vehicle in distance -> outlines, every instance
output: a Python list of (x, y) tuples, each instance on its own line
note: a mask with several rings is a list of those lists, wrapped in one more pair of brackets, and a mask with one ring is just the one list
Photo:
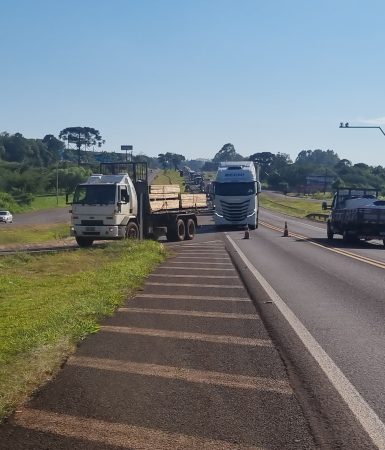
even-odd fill
[(7, 223), (11, 223), (13, 222), (13, 218), (12, 214), (8, 211), (4, 210), (1, 210), (0, 213), (0, 222)]
[[(372, 239), (382, 239), (385, 246), (385, 201), (378, 198), (378, 189), (339, 188), (335, 194), (330, 208), (331, 212), (330, 216), (327, 222), (327, 235), (328, 239), (333, 240), (334, 234), (342, 235), (345, 241), (353, 241), (359, 239), (371, 240)], [(322, 206), (324, 210), (328, 208), (325, 201)]]
[(217, 173), (215, 182), (213, 182), (214, 212), (214, 221), (216, 226), (247, 226), (254, 231), (258, 226), (258, 220), (259, 202), (258, 195), (261, 189), (258, 171), (252, 161), (233, 161), (231, 162), (220, 162)]

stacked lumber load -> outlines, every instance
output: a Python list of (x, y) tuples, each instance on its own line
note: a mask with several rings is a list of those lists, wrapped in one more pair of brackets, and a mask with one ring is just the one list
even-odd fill
[(152, 212), (161, 211), (174, 210), (178, 210), (180, 207), (180, 185), (151, 185), (149, 194), (150, 204), (150, 208)]
[(151, 185), (149, 194), (150, 204), (150, 208), (152, 212), (177, 210), (182, 209), (192, 209), (205, 208), (207, 207), (206, 194), (180, 194), (180, 185)]
[(202, 193), (198, 194), (181, 194), (181, 208), (184, 209), (190, 209), (203, 208), (207, 207), (207, 203), (206, 194)]

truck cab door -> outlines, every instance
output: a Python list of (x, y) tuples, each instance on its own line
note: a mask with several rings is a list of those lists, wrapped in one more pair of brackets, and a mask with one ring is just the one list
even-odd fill
[(118, 206), (120, 206), (120, 210), (119, 212), (123, 214), (128, 214), (132, 212), (132, 209), (130, 200), (130, 196), (126, 186), (119, 186)]

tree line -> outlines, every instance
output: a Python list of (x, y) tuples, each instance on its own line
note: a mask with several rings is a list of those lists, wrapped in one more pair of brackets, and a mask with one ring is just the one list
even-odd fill
[[(34, 139), (26, 138), (20, 133), (10, 134), (6, 132), (0, 132), (0, 208), (14, 210), (16, 205), (28, 205), (36, 195), (56, 194), (57, 186), (60, 193), (72, 193), (77, 184), (84, 181), (92, 172), (98, 171), (100, 162), (125, 162), (127, 154), (104, 151), (101, 147), (106, 143), (98, 130), (90, 127), (69, 127), (61, 131), (58, 138), (49, 133), (41, 139)], [(185, 159), (184, 155), (168, 152), (161, 153), (156, 157), (150, 157), (143, 154), (130, 155), (130, 161), (145, 161), (150, 168), (177, 168)], [(196, 167), (195, 161), (188, 161), (192, 167)]]
[[(30, 203), (34, 195), (55, 193), (57, 181), (61, 193), (71, 193), (77, 184), (85, 180), (89, 174), (98, 169), (100, 162), (120, 162), (125, 161), (126, 154), (105, 151), (101, 148), (105, 142), (98, 130), (88, 127), (70, 127), (61, 131), (58, 138), (49, 133), (41, 139), (26, 138), (19, 133), (11, 134), (4, 132), (0, 133), (0, 207), (10, 209), (15, 202), (24, 205)], [(252, 160), (260, 167), (260, 178), (265, 187), (286, 192), (304, 191), (309, 188), (309, 176), (325, 180), (325, 188), (335, 188), (339, 186), (375, 187), (385, 194), (385, 168), (381, 166), (370, 166), (364, 163), (353, 164), (348, 159), (342, 159), (332, 150), (302, 150), (293, 162), (287, 153), (258, 152), (245, 156), (237, 152), (233, 144), (227, 143), (219, 149), (212, 160), (188, 160), (183, 154), (167, 152), (158, 154), (155, 158), (140, 153), (131, 157), (133, 161), (145, 161), (150, 168), (177, 169), (185, 165), (196, 171), (216, 171), (220, 161)]]
[(311, 178), (318, 179), (318, 190), (334, 189), (338, 187), (348, 186), (372, 188), (379, 189), (385, 196), (385, 168), (380, 165), (372, 166), (362, 163), (354, 164), (347, 159), (340, 159), (337, 153), (330, 149), (326, 150), (318, 149), (300, 151), (293, 162), (287, 153), (257, 152), (245, 157), (236, 152), (233, 144), (227, 143), (216, 153), (212, 161), (207, 161), (201, 170), (216, 171), (220, 161), (229, 161), (246, 160), (253, 161), (260, 167), (260, 179), (267, 188), (285, 191), (297, 192), (316, 191), (316, 186), (311, 182)]

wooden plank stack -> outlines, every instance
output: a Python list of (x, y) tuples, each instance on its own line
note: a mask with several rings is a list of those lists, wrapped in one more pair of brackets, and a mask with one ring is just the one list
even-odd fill
[(207, 207), (207, 203), (206, 194), (181, 194), (181, 207), (182, 209), (203, 208)]
[(151, 185), (150, 188), (149, 199), (150, 197), (150, 207), (152, 212), (160, 211), (177, 210), (180, 206), (180, 185)]
[(180, 194), (180, 185), (151, 185), (149, 194), (150, 204), (150, 208), (152, 212), (167, 211), (173, 211), (181, 209), (190, 209), (205, 208), (207, 207), (206, 196), (205, 194)]

